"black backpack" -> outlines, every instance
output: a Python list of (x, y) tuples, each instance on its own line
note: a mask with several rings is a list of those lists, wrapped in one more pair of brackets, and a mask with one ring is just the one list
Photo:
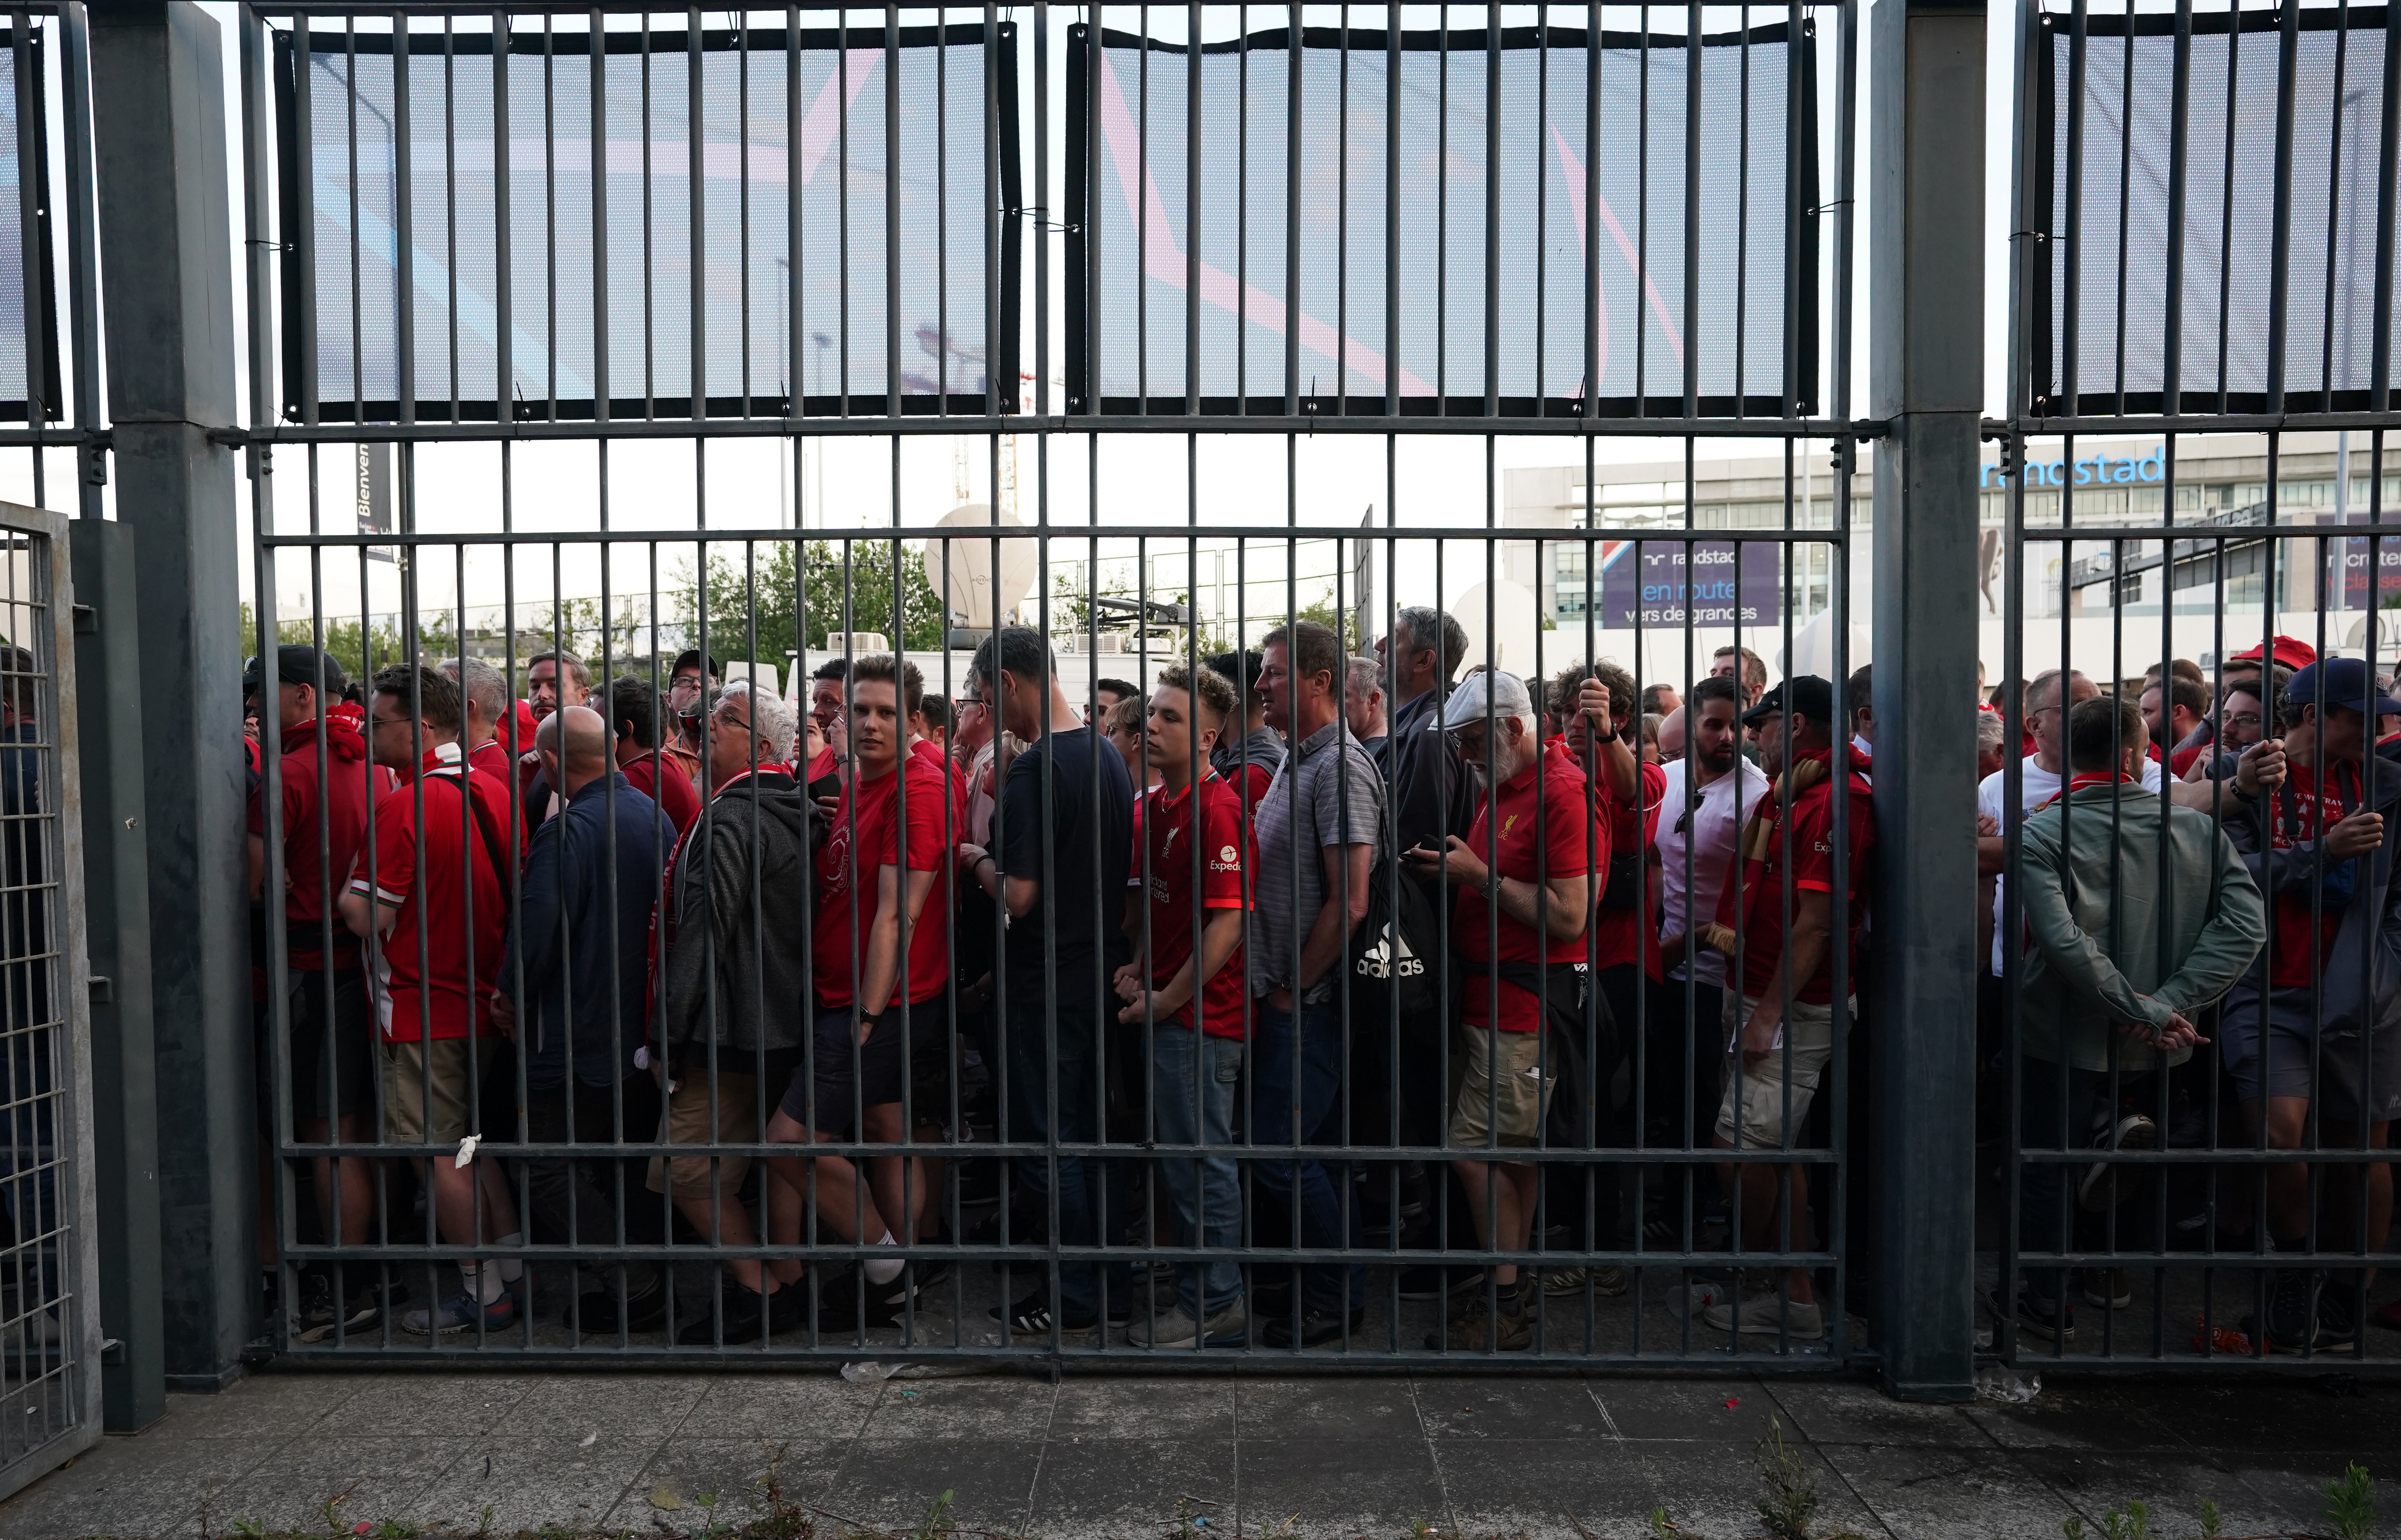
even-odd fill
[(1370, 866), (1366, 914), (1350, 936), (1344, 952), (1353, 1022), (1381, 1024), (1397, 1018), (1404, 1040), (1438, 1040), (1447, 1019), (1437, 915), (1423, 886), (1381, 852)]

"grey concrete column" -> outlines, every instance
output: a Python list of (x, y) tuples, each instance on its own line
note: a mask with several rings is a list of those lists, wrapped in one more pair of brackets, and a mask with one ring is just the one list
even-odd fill
[(163, 1319), (170, 1388), (209, 1388), (230, 1381), (258, 1322), (254, 1125), (243, 864), (245, 767), (239, 729), (240, 664), (235, 457), (208, 434), (237, 422), (228, 177), (219, 26), (189, 0), (119, 0), (89, 7), (105, 349), (118, 519), (132, 531), (140, 624), (153, 1019), (156, 1044)]
[(1889, 426), (1875, 447), (1873, 555), (1874, 803), (1880, 846), (1872, 1040), (1876, 1217), (1890, 1244), (1878, 1249), (1876, 1329), (1886, 1392), (1904, 1399), (1966, 1399), (1971, 1392), (1973, 1327), (1973, 1074), (1975, 940), (1975, 627), (1959, 620), (1976, 612), (1979, 433), (1982, 411), (1985, 13), (1982, 1), (1874, 0), (1872, 21), (1869, 193), (1871, 227), (1871, 414)]

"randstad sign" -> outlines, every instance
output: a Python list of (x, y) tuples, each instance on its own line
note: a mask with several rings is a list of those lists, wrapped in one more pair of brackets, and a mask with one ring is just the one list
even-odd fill
[[(2163, 447), (2156, 446), (2139, 458), (2097, 454), (2080, 457), (2072, 462), (2074, 486), (2153, 484), (2163, 481), (2165, 474)], [(2027, 462), (2028, 487), (2060, 487), (2068, 484), (2070, 462), (2065, 460)], [(1981, 466), (1980, 488), (2005, 488), (2010, 482), (1998, 465)]]

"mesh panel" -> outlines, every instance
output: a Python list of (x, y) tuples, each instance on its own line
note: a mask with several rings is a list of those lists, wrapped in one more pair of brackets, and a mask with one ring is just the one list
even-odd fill
[[(1393, 134), (1391, 60), (1384, 34), (1304, 29), (1300, 49), (1299, 261), (1288, 262), (1292, 49), (1283, 30), (1202, 47), (1199, 57), (1200, 186), (1191, 187), (1191, 51), (1108, 32), (1094, 57), (1080, 27), (1073, 43), (1070, 178), (1089, 178), (1082, 235), (1093, 282), (1083, 346), (1071, 346), (1071, 397), (1081, 406), (1094, 368), (1104, 403), (1175, 401), (1190, 390), (1219, 407), (1238, 399), (1383, 397), (1390, 368), (1404, 404), (1479, 403), (1490, 390), (1514, 412), (1581, 399), (1586, 375), (1585, 262), (1598, 263), (1600, 309), (1596, 363), (1603, 402), (1681, 400), (1684, 388), (1687, 62), (1683, 37), (1606, 34), (1599, 52), (1598, 206), (1585, 218), (1592, 59), (1581, 32), (1504, 30), (1498, 51), (1501, 113), (1496, 135), (1489, 108), (1495, 58), (1482, 32), (1405, 34), (1400, 50), (1400, 120)], [(1815, 291), (1806, 239), (1791, 271), (1793, 172), (1815, 186), (1810, 114), (1790, 99), (1791, 57), (1783, 25), (1706, 39), (1701, 64), (1696, 374), (1705, 410), (1775, 409), (1791, 356), (1805, 410), (1815, 379), (1806, 306)], [(1398, 247), (1388, 251), (1388, 176), (1397, 137)], [(1388, 282), (1405, 295), (1398, 338), (1388, 336)], [(1488, 292), (1500, 296), (1491, 350), (1499, 373), (1488, 380)], [(1198, 302), (1198, 368), (1187, 360), (1189, 304)], [(1297, 378), (1286, 381), (1287, 333), (1297, 334)], [(1498, 229), (1486, 227), (1497, 176)]]
[[(2225, 15), (2194, 17), (2189, 63), (2181, 280), (2172, 252), (2175, 41), (2165, 17), (2092, 16), (2081, 45), (2064, 16), (2042, 20), (2051, 57), (2050, 344), (2037, 364), (2036, 394), (2088, 411), (2157, 408), (2168, 386), (2170, 331), (2181, 343), (2176, 383), (2187, 410), (2260, 408), (2269, 399), (2277, 301), (2274, 280), (2279, 70), (2284, 44), (2271, 13), (2252, 13), (2231, 33)], [(2282, 387), (2294, 406), (2310, 407), (2366, 406), (2373, 364), (2375, 218), (2383, 167), (2380, 143), (2385, 25), (2381, 9), (2302, 11), (2295, 48), (2288, 276), (2283, 300)], [(2167, 291), (2179, 282), (2181, 311), (2172, 327)]]
[[(620, 414), (690, 410), (696, 378), (712, 413), (783, 410), (796, 385), (814, 409), (880, 410), (895, 379), (904, 399), (981, 398), (992, 341), (984, 225), (999, 199), (986, 185), (985, 63), (981, 27), (904, 30), (896, 70), (879, 29), (803, 34), (794, 103), (784, 33), (704, 34), (696, 57), (683, 34), (610, 34), (601, 66), (600, 249), (595, 252), (593, 66), (585, 34), (518, 30), (507, 56), (507, 314), (503, 322), (490, 39), (460, 35), (446, 58), (439, 35), (411, 34), (405, 206), (391, 37), (311, 34), (284, 163), (313, 211), (309, 263), (314, 334), (295, 320), (295, 347), (312, 345), (322, 416), (389, 416), (402, 394), (402, 213), (406, 213), (415, 392), (420, 415), (489, 416), (504, 393), (521, 417), (585, 416), (603, 391)], [(896, 174), (901, 302), (898, 360), (891, 347), (886, 227)], [(800, 317), (791, 316), (793, 122), (800, 123)], [(898, 111), (899, 166), (887, 163), (886, 115)], [(696, 241), (693, 143), (700, 149)]]

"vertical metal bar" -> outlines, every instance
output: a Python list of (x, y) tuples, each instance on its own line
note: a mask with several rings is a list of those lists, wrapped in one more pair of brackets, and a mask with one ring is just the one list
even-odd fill
[[(390, 55), (393, 101), (391, 131), (393, 142), (392, 216), (395, 228), (395, 354), (398, 399), (395, 416), (402, 424), (414, 424), (417, 412), (414, 201), (413, 89), (409, 17), (405, 14), (393, 16)], [(400, 553), (409, 571), (415, 570), (416, 552), (407, 549)]]
[(1501, 50), (1501, 6), (1494, 0), (1487, 6), (1485, 100), (1482, 108), (1485, 121), (1483, 235), (1483, 332), (1480, 365), (1484, 414), (1490, 419), (1499, 413), (1498, 381), (1500, 348), (1500, 180), (1502, 169), (1500, 125), (1502, 77)]
[[(2170, 416), (2181, 410), (2183, 368), (2183, 292), (2186, 268), (2185, 226), (2188, 200), (2192, 14), (2191, 0), (2176, 0), (2171, 103), (2171, 136), (2167, 218), (2166, 281), (2163, 312), (2163, 345), (2161, 411)], [(2022, 55), (2030, 60), (2032, 50), (2021, 48)], [(2026, 147), (2021, 144), (2017, 152), (2022, 159)], [(2022, 231), (2028, 227), (2022, 220), (2016, 227)]]
[[(899, 124), (900, 98), (899, 6), (888, 2), (885, 7), (885, 358), (887, 414), (897, 419), (900, 415), (901, 320), (899, 190), (901, 173)], [(899, 610), (899, 589), (894, 590), (896, 642), (900, 629)], [(897, 500), (892, 513), (896, 525), (900, 517)], [(948, 344), (945, 338), (937, 338), (938, 351)], [(896, 463), (895, 496), (899, 492)]]
[[(2367, 405), (2372, 412), (2389, 409), (2394, 277), (2394, 184), (2396, 173), (2396, 141), (2401, 141), (2401, 7), (2385, 7), (2385, 30), (2382, 37), (2373, 292), (2373, 328)], [(2383, 472), (2379, 459), (2374, 484), (2380, 495)]]
[[(495, 11), (492, 18), (492, 80), (495, 275), (495, 419), (505, 423), (516, 418), (514, 348), (514, 296), (515, 282), (513, 251), (511, 173), (513, 126), (508, 86), (511, 62), (509, 12)], [(312, 400), (317, 365), (312, 350), (304, 345), (304, 402)], [(303, 325), (309, 325), (313, 310), (314, 273), (303, 267), (309, 281), (302, 284)], [(305, 174), (296, 180), (305, 190), (311, 179)], [(313, 413), (304, 411), (304, 421), (314, 421)], [(309, 143), (305, 133), (299, 135), (303, 144)]]
[(1699, 408), (1699, 352), (1701, 165), (1703, 7), (1700, 0), (1691, 0), (1687, 7), (1685, 45), (1685, 81), (1684, 204), (1681, 224), (1683, 305), (1683, 339), (1681, 367), (1682, 411), (1687, 419), (1697, 417)]
[[(589, 60), (589, 123), (592, 317), (593, 421), (603, 429), (611, 419), (611, 376), (612, 331), (609, 301), (610, 270), (608, 258), (611, 238), (608, 212), (607, 33), (605, 13), (596, 6), (587, 15)], [(599, 446), (605, 488), (606, 440)], [(603, 638), (608, 636), (604, 596)], [(613, 839), (614, 818), (609, 823)]]
[[(1981, 7), (1945, 7), (1921, 0), (1881, 0), (1874, 13), (1877, 59), (1896, 62), (1872, 78), (1873, 152), (1879, 164), (1901, 169), (1891, 196), (1875, 202), (1873, 412), (1893, 423), (1876, 456), (1874, 683), (1880, 740), (1875, 769), (1879, 837), (1911, 857), (1889, 873), (1879, 914), (1891, 922), (1880, 1011), (1905, 1022), (1936, 1011), (1973, 971), (1973, 743), (1906, 703), (1964, 699), (1973, 684), (1975, 635), (1956, 619), (1973, 612), (1983, 344), (1981, 318), (1947, 296), (1981, 293), (1983, 281), (1984, 20)], [(1878, 1299), (1912, 1306), (1878, 1312), (1887, 1392), (1911, 1399), (1965, 1399), (1970, 1393), (1974, 1281), (1970, 1152), (1956, 1132), (1971, 1122), (1972, 1055), (1964, 1037), (1880, 1036), (1877, 1121), (1887, 1136), (1878, 1211), (1885, 1233), (1913, 1238), (1884, 1252)]]
[(2289, 296), (2294, 127), (2298, 95), (2298, 0), (2280, 0), (2278, 85), (2269, 309), (2269, 333), (2265, 409), (2272, 414), (2285, 409), (2286, 351), (2289, 336)]
[(1285, 291), (1286, 323), (1283, 328), (1284, 411), (1288, 418), (1299, 416), (1298, 319), (1302, 305), (1300, 253), (1300, 198), (1303, 113), (1303, 6), (1297, 0), (1288, 6), (1287, 124), (1283, 172), (1285, 212)]

